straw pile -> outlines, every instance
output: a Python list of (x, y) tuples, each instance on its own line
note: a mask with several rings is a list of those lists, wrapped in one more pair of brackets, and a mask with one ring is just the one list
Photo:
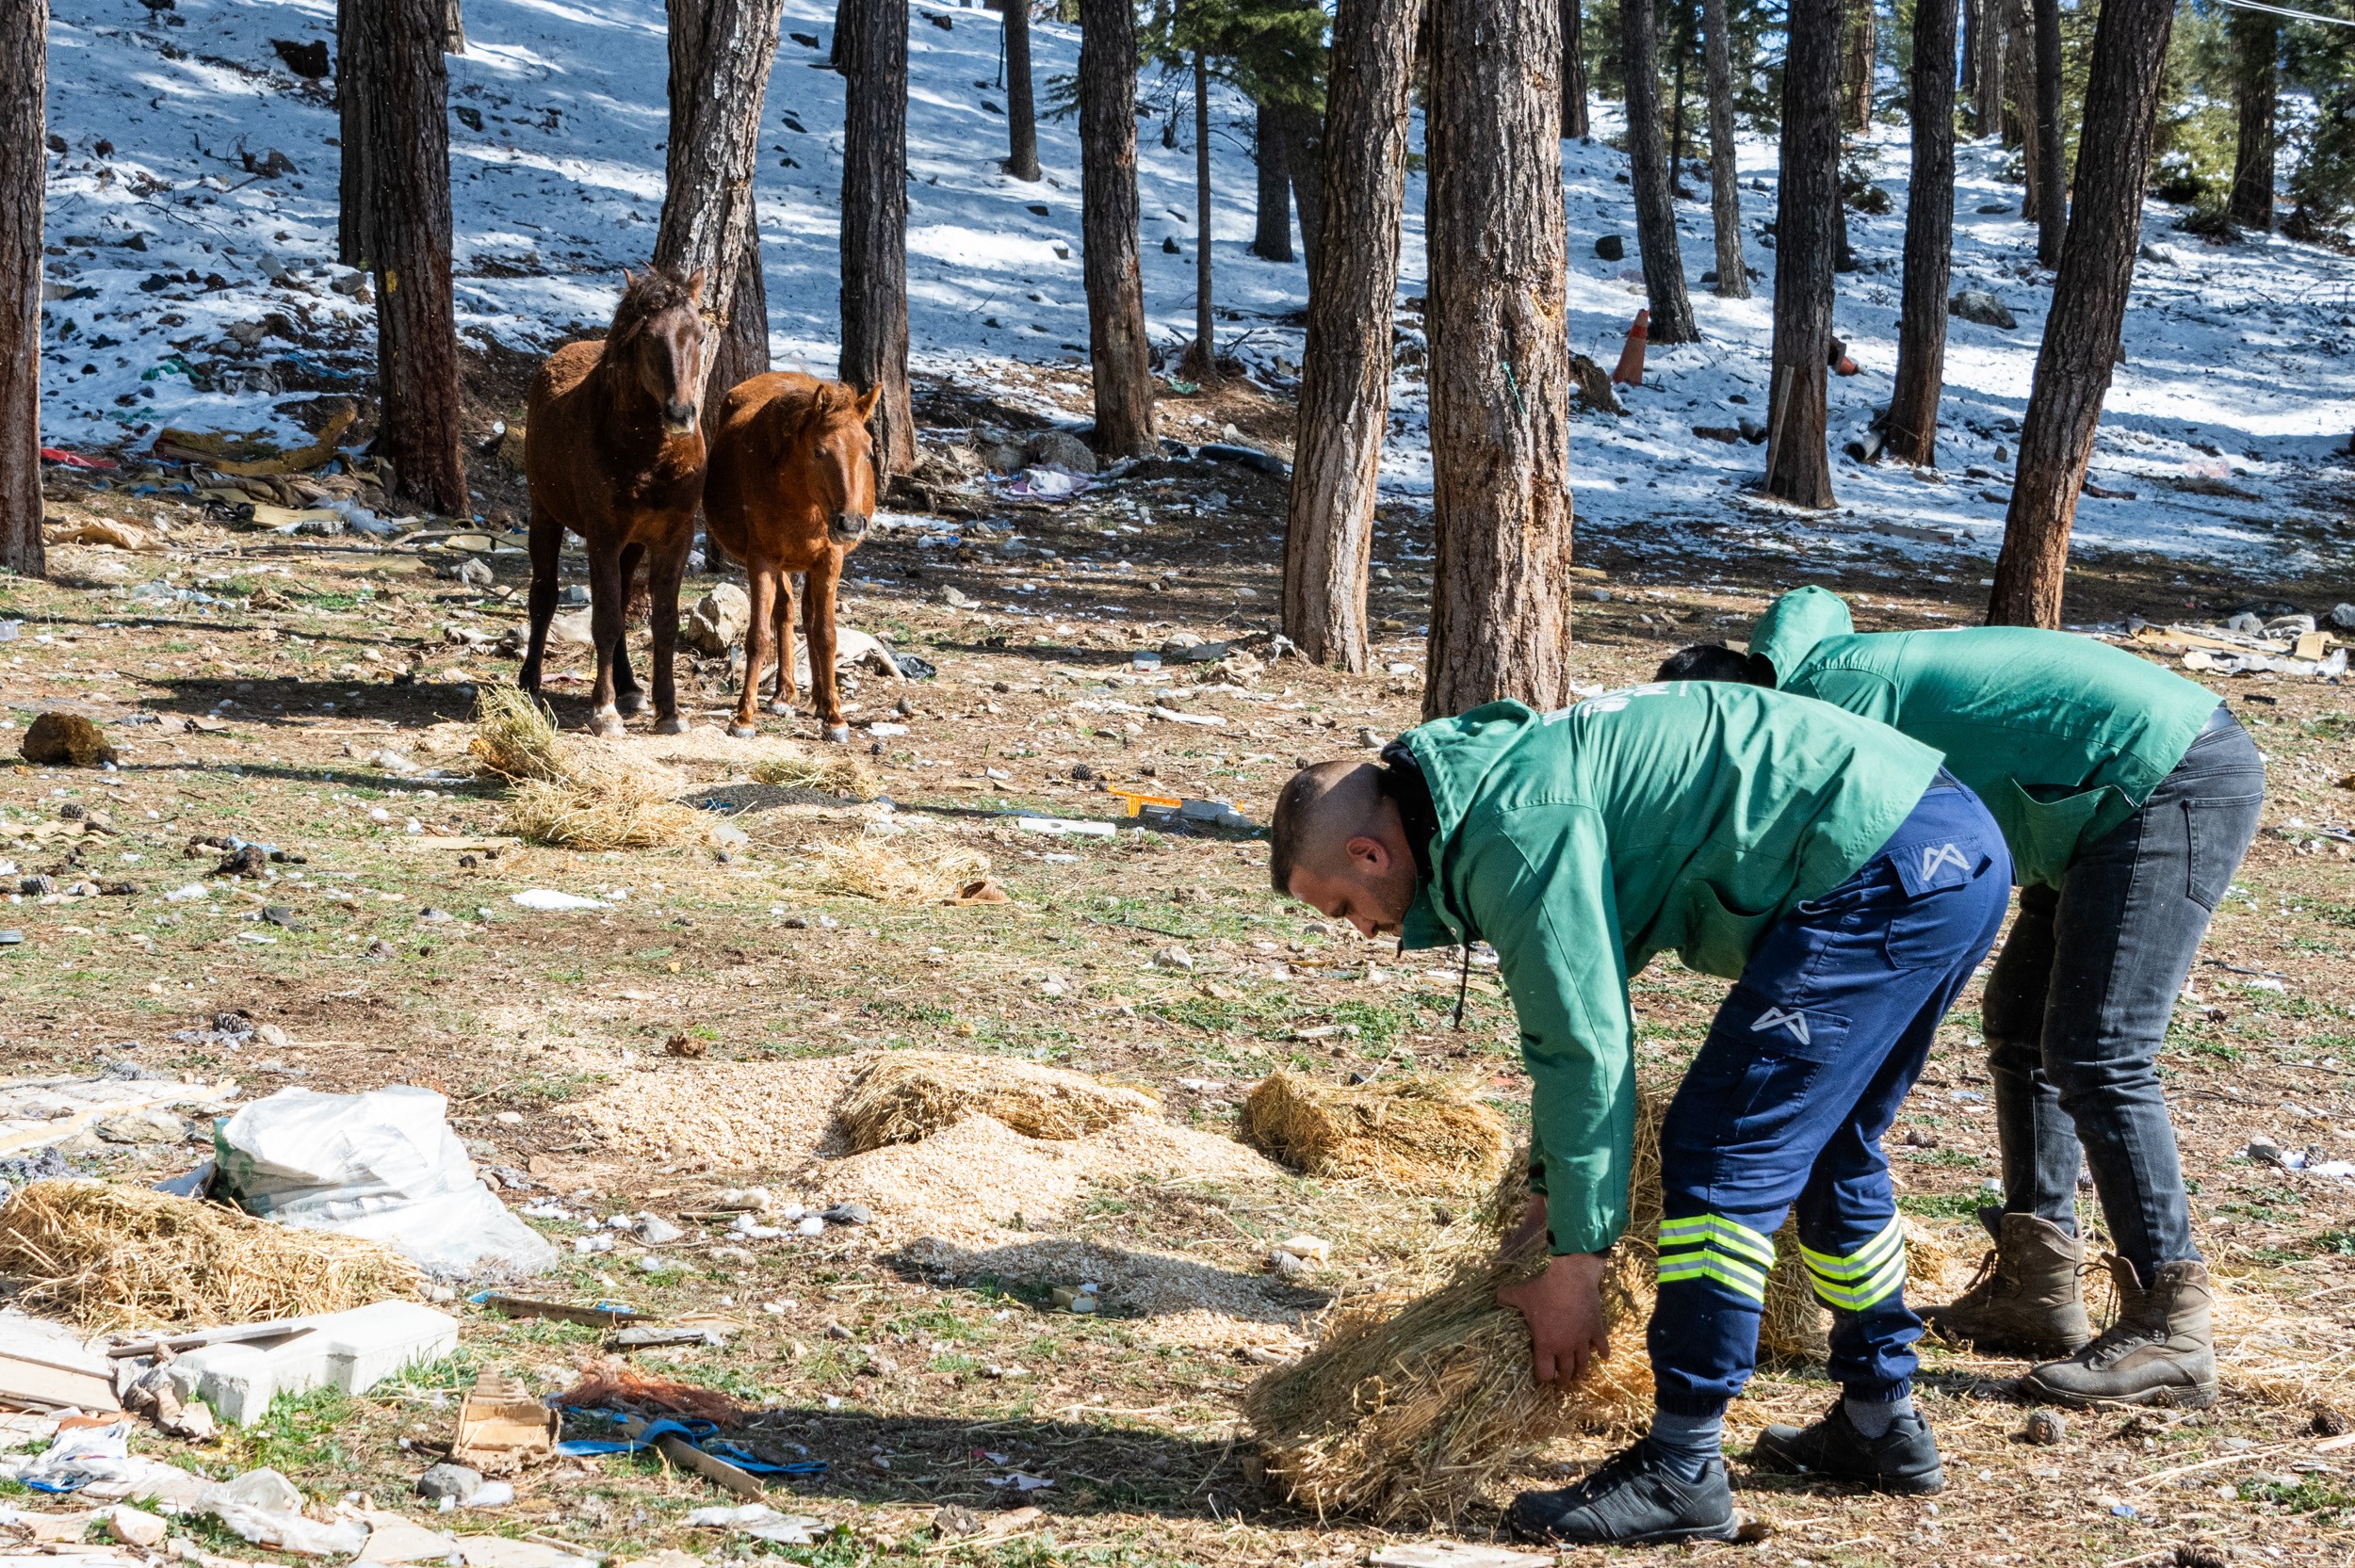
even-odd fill
[(1421, 1076), (1349, 1087), (1323, 1083), (1280, 1068), (1258, 1084), (1242, 1106), (1240, 1128), (1242, 1137), (1279, 1162), (1309, 1175), (1372, 1179), (1407, 1190), (1446, 1192), (1493, 1181), (1504, 1165), (1506, 1132), (1502, 1116), (1452, 1084)]
[(186, 1323), (230, 1324), (342, 1310), (415, 1292), (421, 1278), (413, 1264), (374, 1243), (277, 1225), (221, 1205), (149, 1190), (80, 1180), (49, 1180), (30, 1183), (0, 1209), (0, 1274), (24, 1282), (20, 1301), (28, 1307), (57, 1311), (91, 1329)]
[(837, 756), (815, 758), (797, 754), (763, 757), (750, 766), (748, 775), (759, 783), (780, 788), (816, 792), (861, 801), (874, 800), (881, 792), (882, 784), (874, 770), (854, 757)]
[(645, 849), (690, 842), (701, 837), (701, 815), (673, 799), (668, 779), (559, 736), (547, 709), (517, 688), (494, 683), (480, 687), (475, 735), (467, 750), (485, 768), (508, 780), (512, 788), (509, 810), (510, 828), (529, 842), (589, 850)]
[(1058, 1140), (1080, 1139), (1129, 1117), (1156, 1113), (1159, 1102), (1140, 1091), (1105, 1084), (1085, 1075), (1009, 1059), (914, 1051), (890, 1053), (857, 1074), (839, 1103), (836, 1114), (854, 1154), (896, 1144), (911, 1143), (971, 1117), (984, 1114), (1026, 1138)]
[(986, 875), (990, 864), (985, 856), (965, 848), (948, 848), (921, 861), (901, 855), (870, 837), (854, 840), (820, 843), (808, 847), (808, 860), (801, 873), (807, 881), (820, 889), (902, 906), (929, 905), (953, 901), (964, 889)]

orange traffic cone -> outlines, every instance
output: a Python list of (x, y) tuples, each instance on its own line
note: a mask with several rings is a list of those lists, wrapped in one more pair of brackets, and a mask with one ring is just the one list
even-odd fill
[(1626, 336), (1622, 353), (1611, 377), (1612, 382), (1638, 387), (1642, 382), (1649, 314), (1648, 309), (1638, 311)]

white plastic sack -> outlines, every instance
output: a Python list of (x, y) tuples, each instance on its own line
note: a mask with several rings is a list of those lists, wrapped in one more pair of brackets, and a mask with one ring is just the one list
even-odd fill
[(279, 1473), (268, 1468), (248, 1472), (228, 1482), (207, 1488), (193, 1511), (208, 1513), (250, 1543), (295, 1555), (349, 1558), (363, 1549), (370, 1533), (367, 1524), (355, 1520), (317, 1521), (301, 1514), (302, 1495)]
[(555, 1248), (509, 1211), (475, 1175), (465, 1151), (447, 1123), (445, 1097), (423, 1088), (398, 1085), (352, 1096), (289, 1088), (252, 1104), (216, 1127), (217, 1190), (256, 1216), (292, 1225), (383, 1242), (436, 1274), (537, 1273), (554, 1265)]

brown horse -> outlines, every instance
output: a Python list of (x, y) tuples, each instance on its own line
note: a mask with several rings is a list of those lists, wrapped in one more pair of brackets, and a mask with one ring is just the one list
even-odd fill
[(530, 491), (529, 645), (518, 680), (526, 691), (538, 695), (547, 630), (556, 606), (560, 550), (568, 528), (587, 542), (592, 595), (591, 625), (597, 655), (592, 729), (602, 736), (623, 735), (623, 715), (639, 713), (646, 704), (627, 660), (625, 610), (639, 567), (646, 566), (652, 601), (652, 673), (658, 734), (682, 733), (673, 677), (678, 596), (704, 483), (706, 449), (698, 420), (705, 330), (698, 312), (706, 274), (686, 279), (657, 267), (635, 276), (624, 271), (625, 290), (606, 338), (565, 345), (545, 360), (529, 387), (525, 464)]
[(778, 665), (771, 712), (790, 715), (796, 684), (789, 632), (792, 613), (791, 574), (804, 574), (804, 611), (816, 707), (826, 740), (847, 741), (836, 674), (836, 598), (845, 556), (861, 542), (873, 510), (875, 494), (869, 417), (880, 395), (794, 373), (773, 373), (752, 378), (728, 392), (715, 424), (704, 498), (706, 525), (712, 539), (748, 566), (751, 606), (742, 687), (730, 734), (755, 735), (756, 691), (764, 662), (774, 651)]

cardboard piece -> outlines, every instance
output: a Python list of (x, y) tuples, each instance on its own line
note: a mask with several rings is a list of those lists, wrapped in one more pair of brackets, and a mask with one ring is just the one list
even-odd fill
[(461, 1404), (451, 1455), (454, 1462), (490, 1475), (514, 1475), (531, 1463), (553, 1457), (560, 1421), (560, 1414), (515, 1380), (485, 1370)]
[(121, 1409), (107, 1358), (90, 1351), (71, 1330), (47, 1320), (10, 1313), (0, 1315), (0, 1404), (38, 1412), (77, 1408), (87, 1412), (113, 1413)]

